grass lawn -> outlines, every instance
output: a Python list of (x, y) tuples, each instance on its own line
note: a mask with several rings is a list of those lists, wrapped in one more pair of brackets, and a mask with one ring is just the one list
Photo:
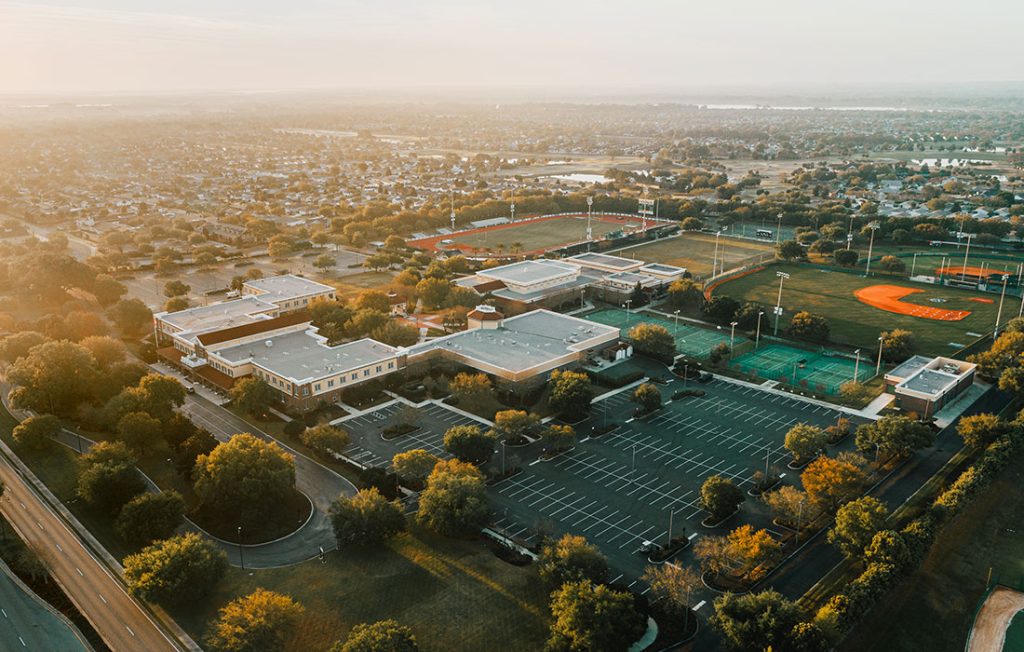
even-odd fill
[(1020, 517), (1024, 501), (1019, 489), (1024, 479), (1024, 469), (1012, 464), (968, 508), (942, 531), (923, 564), (875, 607), (851, 634), (839, 649), (845, 652), (860, 650), (928, 650), (932, 652), (959, 652), (963, 650), (979, 600), (986, 590), (986, 581), (991, 568), (993, 578), (1021, 587), (1024, 580), (1024, 530), (1021, 526)]
[(355, 297), (367, 289), (374, 289), (385, 290), (391, 283), (396, 273), (387, 271), (367, 271), (341, 277), (336, 280), (323, 280), (335, 286), (337, 290), (336, 295), (339, 300), (347, 300)]
[(210, 598), (172, 612), (180, 624), (199, 640), (223, 603), (261, 587), (290, 595), (306, 607), (296, 635), (285, 648), (290, 652), (327, 649), (335, 640), (344, 639), (352, 626), (392, 617), (413, 630), (423, 651), (470, 650), (540, 650), (547, 633), (547, 597), (539, 585), (534, 567), (519, 568), (501, 561), (479, 543), (441, 538), (415, 528), (410, 533), (402, 534), (380, 550), (349, 550), (329, 554), (325, 565), (315, 560), (289, 568), (249, 571), (232, 568)]
[[(532, 252), (551, 249), (586, 240), (587, 217), (563, 217), (538, 221), (525, 221), (516, 225), (470, 232), (463, 235), (450, 236), (457, 247), (471, 249), (509, 252), (514, 244), (520, 245), (522, 252)], [(636, 220), (617, 220), (613, 218), (599, 218), (595, 216), (591, 222), (594, 239), (601, 239), (611, 232), (624, 230), (628, 226), (636, 224)]]
[[(656, 262), (687, 268), (691, 273), (697, 276), (707, 275), (711, 273), (715, 256), (715, 236), (707, 233), (685, 232), (680, 235), (608, 253), (628, 258), (635, 258), (649, 263)], [(724, 263), (724, 269), (731, 269), (757, 260), (759, 256), (773, 257), (774, 243), (726, 237), (719, 237), (719, 264)]]
[[(991, 294), (925, 284), (918, 284), (881, 275), (866, 279), (855, 274), (788, 265), (778, 265), (722, 284), (715, 289), (715, 294), (730, 296), (742, 302), (753, 301), (768, 306), (775, 306), (780, 280), (775, 276), (778, 270), (792, 275), (784, 282), (782, 304), (785, 311), (779, 326), (784, 327), (795, 312), (805, 310), (826, 316), (831, 327), (831, 339), (836, 342), (861, 347), (868, 351), (876, 351), (878, 333), (895, 328), (911, 330), (917, 336), (919, 352), (940, 355), (948, 355), (977, 339), (979, 335), (990, 333), (994, 325), (998, 303), (982, 303), (971, 301), (971, 297), (994, 298)], [(856, 289), (872, 285), (894, 283), (924, 291), (905, 297), (903, 301), (924, 306), (953, 310), (969, 310), (972, 314), (959, 321), (940, 321), (898, 314), (874, 308), (860, 302), (853, 294)], [(1004, 308), (1003, 321), (1016, 315), (1011, 308)], [(930, 298), (943, 298), (945, 302), (933, 303)]]

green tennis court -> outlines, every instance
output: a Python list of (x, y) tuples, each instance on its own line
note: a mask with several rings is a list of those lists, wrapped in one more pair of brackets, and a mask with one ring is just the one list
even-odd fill
[[(632, 328), (641, 323), (657, 324), (663, 326), (674, 336), (677, 352), (695, 358), (706, 358), (712, 349), (721, 344), (730, 345), (730, 334), (728, 329), (713, 330), (694, 326), (685, 322), (643, 312), (628, 312), (618, 309), (607, 309), (583, 316), (584, 318), (599, 323), (620, 328), (625, 335)], [(746, 337), (736, 335), (734, 345), (738, 346), (742, 343), (749, 341)]]
[(1006, 635), (1003, 648), (1003, 652), (1024, 652), (1024, 612), (1018, 612), (1013, 618), (1006, 631)]
[(730, 366), (748, 375), (802, 386), (821, 394), (837, 394), (843, 384), (852, 380), (856, 371), (859, 381), (867, 381), (873, 374), (869, 361), (862, 360), (858, 370), (856, 361), (824, 348), (819, 352), (810, 351), (775, 343), (762, 345), (759, 349), (739, 356), (730, 362)]

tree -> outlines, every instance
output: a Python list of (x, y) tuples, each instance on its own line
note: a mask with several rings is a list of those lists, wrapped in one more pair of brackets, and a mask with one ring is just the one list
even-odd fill
[(652, 383), (647, 382), (641, 385), (633, 392), (633, 399), (640, 407), (644, 412), (650, 412), (661, 407), (662, 401), (662, 397), (659, 389)]
[(276, 390), (263, 380), (254, 376), (247, 376), (235, 383), (229, 391), (232, 401), (241, 409), (254, 416), (259, 416), (265, 414), (269, 406), (276, 402), (277, 396)]
[(799, 607), (775, 591), (770, 590), (740, 595), (728, 593), (716, 599), (714, 603), (715, 614), (710, 619), (713, 626), (718, 629), (731, 647), (736, 650), (786, 650), (789, 634), (801, 619)]
[(277, 512), (278, 504), (285, 500), (294, 489), (295, 481), (294, 460), (275, 443), (268, 443), (250, 434), (246, 433), (233, 436), (228, 442), (219, 444), (212, 452), (197, 458), (194, 472), (195, 482), (195, 491), (203, 506), (218, 514), (239, 516), (249, 523), (268, 518)]
[(881, 333), (882, 341), (881, 345), (882, 349), (882, 358), (887, 362), (902, 362), (911, 356), (916, 350), (916, 340), (912, 332), (904, 329), (894, 329), (894, 330)]
[(235, 599), (221, 609), (219, 618), (212, 626), (206, 644), (212, 652), (280, 652), (304, 611), (303, 607), (288, 596), (260, 588), (246, 596)]
[(494, 432), (497, 437), (508, 443), (520, 443), (535, 437), (540, 424), (540, 417), (535, 414), (520, 410), (511, 409), (497, 412), (494, 419)]
[(721, 521), (734, 513), (745, 499), (744, 494), (731, 480), (718, 475), (712, 475), (705, 480), (701, 488), (701, 507), (709, 513), (709, 518), (716, 522)]
[(212, 434), (203, 429), (199, 429), (174, 447), (177, 468), (179, 472), (190, 477), (198, 456), (208, 454), (216, 448), (218, 442)]
[(422, 449), (414, 449), (405, 452), (396, 454), (393, 458), (392, 463), (393, 470), (403, 484), (414, 490), (419, 490), (423, 488), (427, 478), (439, 460), (438, 457)]
[(879, 262), (880, 267), (887, 272), (895, 274), (904, 272), (906, 268), (905, 262), (901, 259), (892, 255), (886, 255), (881, 258)]
[(305, 429), (300, 436), (301, 442), (319, 454), (327, 456), (332, 452), (340, 453), (350, 444), (350, 436), (345, 430), (326, 424), (321, 424)]
[(863, 470), (851, 462), (822, 456), (817, 458), (808, 465), (801, 475), (801, 481), (810, 501), (832, 513), (842, 504), (858, 496), (867, 478)]
[(356, 310), (375, 310), (379, 312), (386, 313), (390, 312), (390, 300), (385, 292), (378, 290), (366, 290), (358, 295), (355, 300), (353, 305)]
[(891, 456), (906, 457), (917, 450), (931, 446), (934, 440), (934, 433), (929, 427), (906, 416), (890, 415), (873, 422), (859, 426), (855, 433), (855, 442), (857, 449), (864, 453), (873, 452), (880, 456)]
[(549, 405), (566, 419), (570, 421), (576, 421), (585, 417), (590, 412), (593, 392), (589, 376), (585, 373), (566, 370), (566, 371), (554, 370), (551, 375), (549, 383), (550, 388)]
[(552, 594), (551, 602), (552, 622), (548, 648), (552, 650), (566, 650), (576, 652), (621, 652), (640, 639), (646, 630), (646, 619), (636, 609), (631, 595), (602, 584), (596, 585), (588, 581), (566, 583)]
[(781, 555), (781, 544), (777, 541), (764, 529), (755, 530), (751, 525), (746, 524), (732, 530), (727, 537), (729, 554), (730, 559), (738, 565), (736, 569), (738, 575), (748, 582), (755, 582), (763, 578), (777, 561)]
[(906, 568), (911, 561), (911, 552), (901, 533), (891, 530), (882, 530), (875, 533), (867, 547), (863, 549), (865, 561), (869, 564), (883, 564), (890, 565), (898, 569)]
[(139, 335), (146, 331), (152, 324), (152, 311), (139, 299), (132, 298), (120, 300), (108, 309), (107, 314), (124, 335)]
[(66, 341), (48, 341), (32, 348), (26, 355), (16, 360), (7, 370), (7, 380), (16, 387), (11, 392), (10, 397), (15, 407), (29, 409), (36, 412), (63, 415), (68, 414), (81, 403), (91, 398), (92, 390), (97, 373), (96, 362), (91, 353), (80, 345)]
[(270, 238), (267, 244), (268, 249), (268, 253), (271, 258), (278, 259), (285, 258), (294, 251), (294, 244), (290, 238), (284, 235), (279, 234)]
[(849, 268), (855, 267), (859, 259), (859, 254), (856, 250), (850, 249), (838, 249), (833, 252), (833, 259), (836, 265)]
[(883, 503), (871, 496), (865, 496), (842, 505), (837, 511), (833, 528), (828, 531), (828, 541), (848, 557), (859, 558), (865, 554), (865, 549), (883, 526), (888, 516), (888, 511)]
[(728, 325), (733, 321), (736, 313), (741, 307), (738, 301), (728, 296), (720, 295), (711, 297), (702, 307), (702, 314), (707, 320), (719, 325)]
[(119, 419), (116, 427), (118, 436), (128, 447), (140, 453), (148, 450), (161, 439), (162, 425), (160, 421), (144, 412), (130, 412)]
[(442, 305), (450, 290), (450, 282), (439, 278), (432, 278), (428, 277), (423, 279), (416, 284), (415, 288), (416, 294), (428, 309), (436, 309)]
[(785, 435), (784, 446), (793, 456), (795, 462), (799, 465), (812, 459), (824, 450), (826, 445), (826, 435), (820, 428), (803, 423), (799, 423), (792, 427)]
[(128, 354), (127, 347), (120, 341), (108, 336), (90, 336), (81, 340), (79, 344), (91, 353), (100, 369), (108, 369), (114, 365), (123, 362), (126, 358)]
[(174, 408), (183, 405), (186, 394), (185, 389), (178, 380), (170, 376), (154, 373), (149, 373), (142, 377), (136, 386), (126, 388), (108, 402), (106, 409), (110, 422), (115, 425), (125, 415), (132, 412), (142, 412), (164, 423), (170, 422), (175, 415)]
[(665, 327), (657, 324), (641, 323), (631, 329), (628, 336), (637, 351), (648, 355), (662, 361), (669, 362), (674, 358), (676, 351), (675, 340)]
[(96, 445), (79, 460), (80, 471), (78, 477), (76, 491), (77, 495), (92, 506), (112, 515), (117, 514), (128, 501), (145, 491), (146, 484), (133, 465), (134, 461), (123, 444), (110, 444), (105, 442)]
[(789, 261), (805, 259), (807, 255), (806, 250), (800, 243), (794, 240), (785, 240), (778, 245), (777, 250), (777, 257), (781, 259)]
[(576, 438), (575, 432), (571, 426), (567, 425), (552, 424), (543, 430), (542, 438), (546, 450), (554, 452), (568, 450), (574, 446)]
[(106, 274), (98, 274), (92, 288), (92, 292), (99, 304), (104, 307), (108, 307), (120, 299), (126, 293), (127, 288), (112, 277)]
[(49, 340), (45, 335), (35, 331), (21, 331), (0, 339), (0, 360), (11, 363), (27, 355), (31, 349)]
[(650, 587), (651, 592), (657, 597), (666, 601), (678, 609), (688, 609), (691, 604), (691, 597), (694, 591), (702, 590), (703, 584), (700, 573), (691, 567), (683, 566), (673, 563), (666, 563), (661, 565), (652, 565), (647, 568), (642, 578)]
[(957, 425), (957, 431), (963, 440), (965, 445), (972, 448), (982, 448), (1006, 432), (1009, 426), (997, 416), (992, 414), (978, 414), (969, 416), (961, 417)]
[(454, 377), (449, 386), (452, 396), (457, 400), (459, 404), (471, 407), (480, 407), (488, 400), (494, 397), (490, 381), (485, 374), (481, 373), (472, 374), (468, 373), (459, 373)]
[(473, 425), (461, 425), (450, 428), (444, 435), (444, 448), (461, 461), (471, 463), (479, 466), (488, 463), (493, 456), (496, 439), (494, 433), (481, 431), (480, 427)]
[(448, 536), (462, 535), (470, 533), (483, 526), (489, 517), (490, 513), (483, 476), (477, 468), (471, 464), (457, 460), (441, 460), (434, 468), (427, 480), (426, 488), (421, 495), (417, 518), (420, 523), (433, 530)]
[(774, 491), (764, 494), (763, 498), (770, 509), (775, 519), (784, 524), (799, 530), (808, 523), (811, 514), (808, 507), (809, 499), (805, 492), (792, 486), (786, 485)]
[(805, 311), (801, 311), (794, 314), (788, 327), (787, 331), (791, 337), (808, 341), (823, 342), (827, 341), (829, 337), (830, 329), (829, 325), (825, 317)]
[(163, 292), (164, 296), (171, 298), (186, 295), (191, 291), (191, 287), (179, 280), (175, 279), (176, 280), (167, 281), (163, 287)]
[(227, 571), (227, 556), (213, 543), (194, 533), (188, 533), (158, 542), (124, 559), (124, 570), (125, 580), (131, 593), (145, 600), (163, 604), (183, 604), (197, 600), (207, 595)]
[(542, 582), (552, 590), (569, 582), (589, 581), (599, 585), (608, 579), (608, 561), (596, 546), (587, 542), (583, 536), (566, 534), (556, 541), (549, 541), (542, 547), (538, 561), (538, 571)]
[(335, 267), (336, 265), (336, 259), (334, 255), (327, 253), (317, 255), (313, 262), (314, 266), (324, 272)]
[(398, 347), (407, 347), (417, 343), (419, 340), (419, 332), (416, 327), (396, 321), (388, 321), (388, 322), (372, 331), (371, 336), (376, 340), (388, 345)]
[(185, 503), (180, 493), (172, 490), (158, 493), (143, 493), (128, 501), (118, 515), (115, 526), (120, 537), (127, 542), (136, 545), (146, 545), (158, 540), (169, 538), (183, 522)]
[(686, 309), (699, 308), (704, 301), (703, 289), (700, 285), (691, 279), (684, 278), (672, 282), (668, 287), (666, 292), (670, 303), (674, 306), (681, 309)]
[(62, 430), (62, 425), (59, 419), (52, 415), (40, 415), (27, 418), (14, 428), (12, 432), (13, 438), (18, 445), (29, 449), (40, 450), (48, 446)]
[(404, 530), (405, 526), (404, 508), (398, 501), (389, 501), (381, 495), (377, 488), (361, 489), (352, 497), (340, 496), (331, 504), (330, 515), (335, 536), (339, 546), (378, 544)]
[(396, 620), (385, 620), (369, 624), (357, 624), (352, 630), (344, 643), (337, 643), (332, 647), (330, 652), (418, 652), (419, 648), (410, 628), (400, 625)]
[(169, 298), (164, 304), (163, 309), (166, 312), (172, 313), (181, 311), (187, 309), (190, 305), (188, 298), (183, 296)]
[(833, 647), (825, 633), (816, 623), (805, 621), (795, 624), (789, 635), (789, 639), (790, 649), (794, 652), (826, 652)]

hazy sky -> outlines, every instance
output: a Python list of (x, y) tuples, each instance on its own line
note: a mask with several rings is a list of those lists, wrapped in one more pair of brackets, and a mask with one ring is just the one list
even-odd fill
[(544, 0), (51, 0), (17, 2), (0, 1), (0, 92), (138, 91), (331, 88), (336, 89), (432, 87), (501, 88), (530, 87), (676, 91), (697, 85), (846, 84), (907, 82), (1014, 81), (1024, 78), (1020, 42), (1024, 33), (1024, 2), (1018, 0), (639, 0), (624, 1)]

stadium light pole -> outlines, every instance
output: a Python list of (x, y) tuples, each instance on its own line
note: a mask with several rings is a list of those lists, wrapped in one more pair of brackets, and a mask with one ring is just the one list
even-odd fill
[(872, 222), (867, 226), (871, 229), (871, 234), (869, 242), (869, 248), (867, 256), (866, 266), (865, 277), (869, 276), (870, 270), (870, 265), (873, 247), (873, 240), (875, 232), (879, 227), (879, 222)]
[(514, 224), (515, 218), (515, 189), (514, 186), (511, 190), (510, 215), (510, 222)]
[(880, 372), (882, 360), (882, 354), (884, 339), (881, 335), (878, 339), (879, 343), (879, 347), (876, 368), (876, 377)]
[(920, 253), (913, 253), (912, 269), (909, 277), (913, 277), (916, 269), (916, 260), (919, 254)]
[(717, 272), (718, 264), (719, 238), (722, 232), (720, 229), (716, 234), (715, 245), (715, 249), (714, 253), (713, 262), (712, 278), (714, 278)]
[(680, 310), (678, 309), (674, 311), (675, 321), (674, 337), (678, 335), (678, 323)]
[(777, 216), (778, 220), (778, 225), (776, 235), (776, 243), (777, 247), (780, 243), (781, 233), (781, 223), (784, 215), (781, 211)]
[(780, 315), (781, 316), (782, 311), (781, 306), (781, 300), (784, 280), (790, 277), (790, 274), (780, 271), (776, 273), (780, 280), (779, 291), (778, 293), (777, 304), (775, 308), (775, 316), (774, 335), (777, 335)]
[(730, 333), (730, 358), (733, 358), (734, 338), (735, 328), (739, 322), (733, 320), (730, 324), (731, 328)]
[(1009, 277), (1008, 273), (1002, 275), (1003, 284), (995, 324), (993, 335), (993, 339), (998, 338), (999, 326), (1007, 284)]
[(454, 233), (455, 229), (455, 221), (454, 198), (454, 189), (453, 186), (450, 190), (450, 215), (451, 229)]
[(755, 350), (757, 350), (759, 346), (759, 342), (761, 326), (761, 319), (764, 314), (763, 310), (758, 312), (758, 316), (756, 334), (755, 346)]
[(625, 301), (624, 305), (626, 312), (626, 325), (628, 328), (629, 322), (629, 317), (630, 315), (629, 310), (632, 300), (630, 299)]
[(1018, 317), (1020, 317), (1024, 316), (1024, 293), (1022, 293), (1020, 307)]
[(855, 364), (854, 382), (856, 383), (859, 382), (859, 372), (860, 354), (861, 350), (858, 348), (855, 352), (856, 359)]
[(850, 226), (848, 230), (847, 237), (847, 245), (846, 249), (850, 251), (853, 239), (853, 225), (855, 216), (851, 213), (850, 220)]
[(963, 267), (961, 276), (961, 280), (965, 281), (966, 272), (968, 263), (968, 259), (971, 241), (975, 236), (977, 234), (964, 234), (967, 240)]
[(592, 214), (593, 196), (588, 196), (586, 200), (588, 209), (587, 231), (586, 236), (588, 242), (592, 240)]

